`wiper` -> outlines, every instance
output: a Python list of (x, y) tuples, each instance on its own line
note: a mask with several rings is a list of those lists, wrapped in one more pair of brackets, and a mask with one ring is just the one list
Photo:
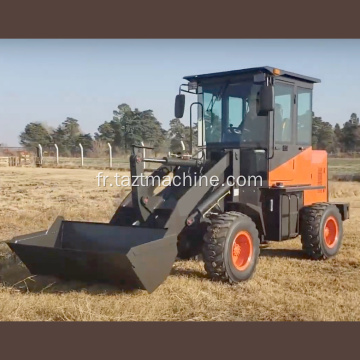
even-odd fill
[(215, 96), (216, 95), (213, 95), (208, 107), (206, 111), (210, 111), (209, 110), (212, 112), (214, 106), (216, 101), (221, 100), (223, 95), (227, 88), (229, 84), (229, 82), (228, 82), (220, 89), (219, 93)]
[[(209, 111), (209, 109), (212, 113), (213, 108), (215, 103), (216, 97), (215, 95), (212, 95), (211, 101), (210, 101), (208, 106), (206, 110), (207, 111)], [(210, 109), (211, 107), (211, 111)]]

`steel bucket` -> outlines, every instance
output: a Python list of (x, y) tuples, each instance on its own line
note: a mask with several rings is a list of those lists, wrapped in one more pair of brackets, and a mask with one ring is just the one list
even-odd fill
[(6, 243), (12, 249), (33, 275), (49, 275), (65, 279), (88, 281), (107, 282), (146, 290), (150, 293), (156, 289), (166, 278), (169, 274), (177, 254), (176, 235), (167, 235), (167, 229), (132, 226), (119, 226), (101, 223), (77, 222), (66, 221), (59, 216), (49, 230), (16, 237)]

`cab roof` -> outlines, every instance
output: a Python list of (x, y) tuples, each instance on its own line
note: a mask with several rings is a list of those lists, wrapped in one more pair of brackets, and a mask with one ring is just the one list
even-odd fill
[(185, 76), (184, 79), (190, 81), (194, 81), (204, 79), (208, 79), (224, 77), (241, 75), (246, 74), (254, 74), (261, 73), (274, 74), (274, 70), (279, 70), (279, 74), (274, 76), (279, 76), (298, 80), (310, 83), (320, 83), (322, 80), (315, 78), (298, 74), (272, 67), (268, 66), (264, 66), (262, 67), (258, 67), (229, 71), (212, 73), (197, 75)]

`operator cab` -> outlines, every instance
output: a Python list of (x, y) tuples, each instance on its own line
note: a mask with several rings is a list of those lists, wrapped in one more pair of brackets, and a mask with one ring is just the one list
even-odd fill
[[(256, 147), (269, 149), (270, 135), (269, 117), (273, 114), (275, 123), (275, 140), (281, 142), (292, 142), (292, 123), (295, 118), (294, 114), (297, 92), (299, 96), (298, 113), (299, 140), (308, 141), (311, 133), (304, 134), (309, 128), (305, 122), (311, 123), (312, 110), (311, 101), (313, 84), (321, 80), (266, 66), (262, 67), (200, 75), (188, 76), (183, 78), (189, 81), (188, 87), (198, 93), (198, 100), (204, 109), (200, 109), (200, 118), (204, 118), (204, 145), (224, 144), (227, 148), (232, 147)], [(266, 93), (262, 91), (271, 86), (273, 90)], [(262, 106), (267, 101), (266, 108)]]
[[(312, 94), (313, 84), (321, 81), (318, 79), (293, 73), (268, 66), (184, 77), (189, 84), (180, 86), (180, 92), (192, 93), (197, 95), (197, 102), (192, 103), (198, 105), (198, 145), (206, 147), (207, 156), (222, 149), (241, 149), (241, 173), (248, 175), (260, 175), (266, 180), (270, 171), (285, 160), (295, 156), (304, 149), (311, 146), (312, 130)], [(184, 114), (178, 109), (184, 106), (185, 96), (179, 93), (176, 100), (177, 116)], [(291, 170), (285, 177), (291, 177)]]

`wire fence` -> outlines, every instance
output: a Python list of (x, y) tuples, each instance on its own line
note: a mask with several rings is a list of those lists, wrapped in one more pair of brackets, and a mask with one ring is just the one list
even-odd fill
[[(27, 149), (20, 147), (0, 147), (0, 166), (27, 166), (69, 168), (77, 168), (81, 167), (88, 168), (104, 168), (125, 169), (129, 169), (129, 158), (130, 154), (120, 153), (113, 153), (112, 145), (108, 144), (108, 150), (103, 152), (101, 155), (90, 152), (87, 154), (81, 143), (71, 151), (72, 155), (66, 154), (64, 157), (56, 144), (50, 147), (43, 147), (40, 143), (39, 145), (31, 149)], [(150, 169), (157, 168), (156, 164), (147, 163), (146, 168)], [(143, 157), (146, 157), (145, 149), (141, 149)]]
[(129, 157), (120, 156), (122, 157), (113, 156), (111, 160), (107, 157), (96, 157), (76, 156), (71, 156), (67, 157), (59, 156), (59, 157), (44, 155), (42, 162), (42, 166), (48, 166), (55, 167), (57, 166), (62, 167), (66, 166), (73, 167), (90, 167), (119, 168), (128, 167), (129, 161)]
[[(62, 154), (57, 144), (47, 147), (43, 147), (40, 143), (32, 149), (26, 149), (22, 147), (14, 147), (0, 146), (0, 166), (28, 166), (47, 167), (70, 168), (98, 168), (129, 169), (129, 158), (130, 154), (120, 153), (114, 153), (112, 147), (108, 142), (107, 149), (102, 149), (101, 153), (88, 152), (84, 151), (82, 144), (80, 143), (71, 150), (72, 155), (66, 154)], [(346, 153), (328, 153), (329, 158), (337, 159), (360, 160), (360, 152), (351, 152)], [(146, 163), (145, 168), (152, 169), (159, 167), (157, 163)], [(143, 157), (150, 157), (145, 155), (145, 149), (139, 149)]]

